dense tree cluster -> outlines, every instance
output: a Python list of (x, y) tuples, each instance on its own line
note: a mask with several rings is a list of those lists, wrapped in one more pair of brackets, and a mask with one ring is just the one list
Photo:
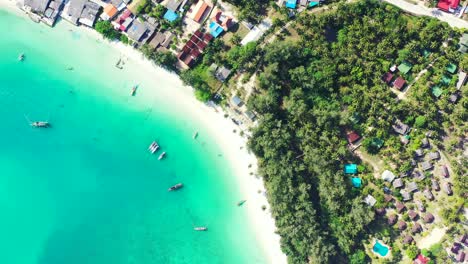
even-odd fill
[[(349, 178), (343, 175), (343, 164), (355, 159), (346, 147), (345, 129), (353, 129), (369, 138), (378, 137), (385, 140), (390, 138), (391, 125), (396, 118), (410, 121), (409, 126), (431, 127), (440, 117), (437, 111), (429, 113), (424, 109), (403, 101), (398, 102), (388, 86), (381, 81), (381, 76), (393, 65), (405, 60), (417, 65), (424, 62), (423, 49), (438, 54), (442, 52), (441, 43), (454, 33), (447, 25), (431, 19), (406, 16), (393, 6), (370, 0), (340, 6), (333, 11), (319, 15), (301, 14), (293, 25), (301, 38), (293, 42), (277, 41), (264, 47), (261, 52), (262, 58), (258, 64), (259, 70), (257, 93), (248, 101), (248, 106), (262, 116), (259, 126), (254, 129), (249, 146), (259, 159), (260, 173), (264, 177), (269, 199), (281, 239), (282, 249), (287, 255), (290, 263), (359, 263), (363, 259), (362, 240), (367, 232), (366, 228), (374, 219), (374, 211), (363, 203), (364, 193), (352, 189)], [(359, 116), (362, 122), (356, 124), (350, 121), (350, 116)], [(452, 60), (458, 64), (458, 57), (453, 55)], [(240, 50), (231, 52), (238, 57)], [(242, 68), (240, 59), (237, 68)]]
[(266, 11), (270, 2), (269, 0), (258, 0), (254, 1), (250, 0), (226, 0), (226, 2), (228, 2), (234, 5), (238, 8), (239, 14), (239, 19), (242, 20), (246, 20), (250, 22), (258, 23), (259, 22)]

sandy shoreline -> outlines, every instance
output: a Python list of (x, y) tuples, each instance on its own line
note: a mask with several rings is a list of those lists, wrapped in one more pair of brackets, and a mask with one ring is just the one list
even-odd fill
[[(249, 219), (252, 223), (259, 242), (269, 263), (286, 263), (286, 257), (281, 251), (279, 242), (280, 238), (275, 232), (276, 228), (270, 213), (268, 213), (269, 206), (265, 196), (263, 194), (265, 189), (261, 180), (249, 174), (256, 171), (256, 159), (254, 155), (248, 153), (246, 149), (246, 139), (239, 135), (240, 128), (233, 124), (229, 118), (225, 118), (221, 109), (215, 110), (196, 100), (190, 87), (184, 86), (176, 74), (172, 74), (156, 66), (151, 62), (143, 57), (141, 53), (131, 47), (118, 42), (110, 42), (106, 41), (106, 44), (113, 48), (140, 67), (151, 72), (158, 72), (158, 75), (164, 74), (165, 80), (181, 89), (173, 89), (171, 93), (180, 102), (190, 109), (191, 113), (198, 117), (204, 127), (208, 128), (215, 137), (215, 141), (222, 146), (226, 157), (233, 168), (235, 168), (234, 174), (246, 201), (245, 207), (248, 211)], [(0, 7), (16, 14), (27, 17), (27, 15), (18, 8), (14, 0), (0, 0)], [(76, 30), (94, 38), (102, 40), (102, 37), (96, 31), (83, 27), (72, 27)], [(260, 207), (267, 205), (267, 210), (263, 211)], [(60, 23), (67, 23), (63, 19)], [(234, 129), (238, 133), (233, 133)]]

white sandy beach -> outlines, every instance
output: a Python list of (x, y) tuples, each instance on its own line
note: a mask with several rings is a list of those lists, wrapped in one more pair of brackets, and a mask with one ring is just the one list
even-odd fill
[[(191, 114), (197, 116), (202, 123), (201, 125), (209, 129), (212, 135), (216, 137), (214, 140), (223, 147), (224, 155), (236, 169), (234, 173), (239, 184), (245, 200), (247, 200), (245, 207), (248, 211), (249, 217), (255, 231), (260, 244), (262, 246), (269, 263), (286, 263), (286, 256), (281, 252), (280, 245), (280, 237), (275, 232), (276, 229), (274, 221), (269, 211), (269, 206), (266, 198), (263, 193), (265, 189), (262, 180), (250, 175), (251, 172), (256, 172), (256, 159), (254, 155), (248, 153), (246, 147), (246, 139), (240, 136), (239, 133), (233, 133), (234, 130), (240, 131), (240, 128), (231, 122), (230, 118), (225, 118), (221, 109), (215, 110), (196, 100), (190, 87), (184, 86), (176, 74), (170, 73), (156, 66), (151, 62), (143, 57), (140, 52), (130, 47), (119, 42), (107, 42), (108, 45), (140, 67), (146, 71), (151, 72), (160, 78), (154, 80), (155, 83), (162, 82), (167, 82), (180, 89), (173, 89), (170, 91), (158, 91), (158, 93), (169, 93), (168, 96), (172, 97), (176, 97), (178, 102), (190, 110)], [(26, 16), (22, 11), (17, 8), (15, 0), (0, 0), (0, 7), (19, 15)], [(73, 27), (74, 29), (97, 39), (103, 39), (96, 31), (83, 27)], [(261, 207), (267, 205), (267, 210), (263, 211)], [(58, 23), (69, 23), (63, 20)], [(165, 80), (160, 80), (162, 75)], [(261, 189), (261, 193), (257, 192)]]

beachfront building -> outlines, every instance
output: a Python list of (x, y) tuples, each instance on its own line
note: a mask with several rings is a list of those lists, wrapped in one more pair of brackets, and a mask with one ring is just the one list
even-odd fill
[(93, 27), (96, 20), (101, 6), (93, 2), (86, 0), (70, 0), (65, 6), (63, 11), (61, 15), (64, 19), (70, 22), (75, 25), (81, 25), (79, 24), (85, 25), (89, 27)]
[(211, 35), (215, 38), (216, 38), (224, 32), (228, 31), (230, 27), (232, 24), (232, 18), (227, 16), (220, 10), (216, 8), (213, 12), (215, 14), (211, 17), (211, 21), (209, 24), (209, 29), (208, 29)]
[(131, 25), (127, 30), (127, 33), (128, 37), (137, 43), (136, 45), (143, 44), (141, 43), (146, 43), (146, 41), (152, 37), (156, 29), (156, 25), (150, 23), (146, 21), (143, 22), (138, 19), (135, 19)]
[(29, 11), (38, 14), (44, 14), (49, 4), (50, 0), (24, 0), (24, 6), (23, 8), (27, 11)]
[(41, 21), (50, 26), (53, 26), (55, 23), (63, 6), (63, 0), (53, 0), (55, 1), (47, 0), (24, 0), (23, 5), (21, 8), (28, 12), (30, 12), (37, 15), (30, 17), (37, 22)]
[(116, 7), (112, 4), (107, 4), (104, 8), (103, 12), (100, 17), (104, 20), (110, 20), (114, 18), (117, 14), (118, 12), (117, 7)]
[(174, 34), (168, 31), (164, 32), (157, 32), (148, 44), (149, 44), (149, 46), (158, 51), (164, 51), (168, 50), (172, 41), (175, 36)]
[(132, 13), (129, 9), (125, 9), (117, 19), (112, 22), (112, 25), (113, 23), (115, 29), (124, 32), (126, 32), (132, 23), (134, 19), (134, 17)]

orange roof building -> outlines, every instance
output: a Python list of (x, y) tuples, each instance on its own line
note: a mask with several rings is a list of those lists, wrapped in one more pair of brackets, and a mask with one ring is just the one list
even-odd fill
[(117, 8), (113, 5), (112, 4), (108, 4), (104, 7), (103, 14), (100, 16), (105, 20), (109, 20), (113, 18), (118, 12)]
[(207, 10), (211, 8), (211, 6), (207, 4), (207, 3), (203, 1), (199, 1), (196, 5), (193, 11), (192, 16), (192, 17), (194, 21), (199, 23), (201, 19)]

